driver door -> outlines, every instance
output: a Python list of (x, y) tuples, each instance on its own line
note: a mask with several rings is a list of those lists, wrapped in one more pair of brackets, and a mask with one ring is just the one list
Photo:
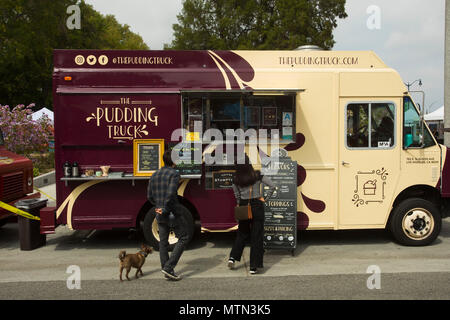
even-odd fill
[(339, 206), (338, 223), (339, 229), (366, 228), (383, 227), (392, 202), (392, 196), (399, 176), (400, 164), (400, 129), (398, 123), (401, 101), (375, 99), (361, 100), (340, 99), (340, 120), (339, 185)]

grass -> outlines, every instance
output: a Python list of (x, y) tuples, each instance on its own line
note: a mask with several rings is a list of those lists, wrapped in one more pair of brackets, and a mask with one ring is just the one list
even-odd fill
[(33, 164), (33, 173), (34, 177), (50, 172), (55, 170), (54, 152), (47, 152), (49, 153), (37, 154), (32, 154), (27, 157), (31, 160), (32, 160)]

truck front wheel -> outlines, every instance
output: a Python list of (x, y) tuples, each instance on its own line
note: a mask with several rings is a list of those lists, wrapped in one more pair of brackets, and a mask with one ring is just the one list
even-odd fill
[[(160, 241), (158, 224), (156, 218), (156, 214), (154, 208), (151, 208), (144, 218), (143, 229), (143, 234), (145, 239), (148, 244), (152, 246), (155, 250), (159, 250), (159, 243)], [(190, 212), (185, 206), (179, 205), (178, 210), (181, 214), (184, 225), (185, 223), (186, 231), (188, 234), (188, 243), (190, 242), (193, 236), (194, 232), (194, 223), (193, 218)], [(173, 250), (173, 249), (178, 241), (175, 231), (171, 229), (169, 236), (169, 250)]]
[(430, 244), (436, 239), (440, 232), (441, 226), (441, 216), (438, 208), (432, 202), (419, 198), (413, 198), (402, 201), (393, 211), (390, 221), (390, 230), (395, 240), (401, 244), (409, 246), (425, 246)]

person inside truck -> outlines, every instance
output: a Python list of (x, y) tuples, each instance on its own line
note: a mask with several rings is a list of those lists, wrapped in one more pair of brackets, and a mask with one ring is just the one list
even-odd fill
[[(394, 123), (390, 116), (385, 116), (376, 130), (372, 137), (372, 147), (392, 147), (394, 143)], [(386, 145), (383, 144), (388, 144)]]

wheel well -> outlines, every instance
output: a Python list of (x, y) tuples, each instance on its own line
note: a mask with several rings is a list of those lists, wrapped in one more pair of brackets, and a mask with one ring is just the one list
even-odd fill
[(404, 200), (408, 198), (421, 198), (429, 201), (439, 206), (441, 201), (441, 198), (439, 190), (430, 186), (424, 185), (417, 185), (408, 188), (404, 190), (399, 194), (394, 202), (393, 207), (394, 207)]
[[(421, 198), (425, 200), (429, 201), (435, 204), (439, 209), (441, 213), (443, 204), (439, 190), (430, 186), (424, 185), (416, 185), (408, 188), (404, 190), (398, 195), (393, 204), (391, 212), (403, 201), (409, 198)], [(390, 221), (390, 216), (389, 219)]]
[(180, 196), (178, 196), (178, 199), (180, 203), (188, 209), (191, 213), (194, 219), (194, 221), (196, 220), (200, 220), (200, 216), (197, 210), (193, 204), (188, 200), (187, 199)]
[[(181, 204), (189, 210), (193, 217), (194, 221), (196, 220), (200, 220), (200, 217), (198, 212), (195, 207), (191, 202), (184, 198), (178, 195), (178, 199)], [(141, 222), (144, 220), (145, 216), (148, 212), (153, 206), (149, 201), (146, 201), (145, 203), (140, 210), (136, 219), (136, 226), (139, 227)]]
[(144, 205), (141, 208), (136, 219), (136, 226), (139, 230), (141, 224), (144, 220), (145, 216), (148, 212), (153, 206), (149, 201), (146, 201)]

